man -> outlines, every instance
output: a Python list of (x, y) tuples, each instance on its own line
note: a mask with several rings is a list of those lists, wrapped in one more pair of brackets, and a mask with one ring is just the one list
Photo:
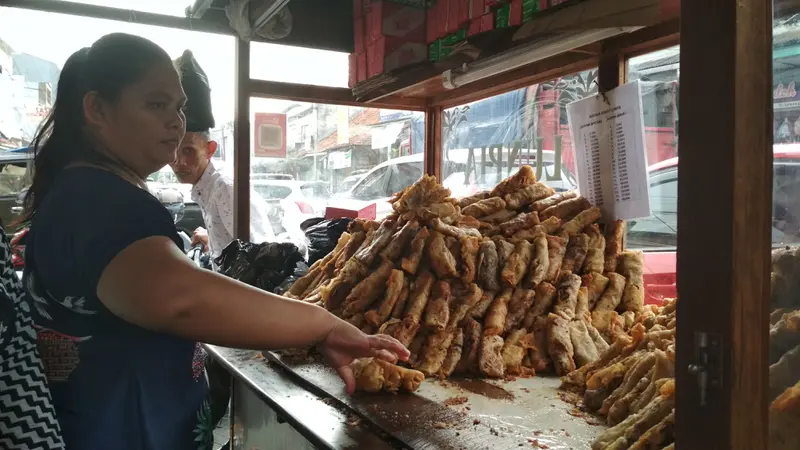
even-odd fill
[[(212, 258), (218, 257), (224, 248), (234, 239), (233, 192), (233, 181), (216, 170), (211, 160), (217, 149), (217, 143), (210, 139), (209, 131), (215, 124), (211, 108), (209, 83), (206, 75), (189, 50), (174, 62), (179, 71), (187, 101), (185, 108), (186, 122), (186, 134), (178, 149), (176, 160), (170, 165), (180, 182), (193, 185), (191, 193), (192, 199), (200, 206), (206, 229), (200, 228), (196, 230), (192, 239), (192, 246), (202, 242), (204, 249), (210, 251)], [(250, 206), (250, 241), (258, 243), (275, 240), (267, 214), (267, 205), (259, 195), (251, 191)]]

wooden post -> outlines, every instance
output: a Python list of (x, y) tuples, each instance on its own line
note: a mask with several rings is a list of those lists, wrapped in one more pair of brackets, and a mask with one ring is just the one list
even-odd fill
[(443, 149), (442, 134), (442, 117), (443, 109), (440, 107), (428, 107), (425, 113), (426, 128), (425, 143), (425, 152), (424, 159), (425, 173), (431, 175), (436, 176), (439, 181), (442, 182), (442, 153)]
[(235, 238), (246, 241), (250, 240), (250, 155), (251, 151), (250, 136), (250, 43), (240, 38), (236, 42), (235, 114), (234, 131), (234, 222)]
[[(767, 440), (768, 334), (768, 311), (772, 207), (772, 102), (771, 89), (772, 21), (770, 0), (681, 1), (680, 130), (677, 279), (678, 287), (678, 342), (676, 372), (677, 390), (676, 441), (681, 449), (724, 449), (747, 450), (765, 448)], [(720, 382), (708, 382), (706, 406), (699, 405), (702, 394), (697, 373), (707, 369), (697, 360), (698, 344), (703, 339), (719, 340)]]

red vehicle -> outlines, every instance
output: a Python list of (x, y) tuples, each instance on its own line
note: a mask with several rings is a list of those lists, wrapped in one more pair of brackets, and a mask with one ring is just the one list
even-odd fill
[[(677, 214), (677, 186), (678, 158), (672, 158), (648, 167), (652, 216), (647, 218), (629, 221), (628, 225), (627, 248), (645, 251), (645, 271), (644, 275), (646, 303), (654, 303), (666, 298), (677, 298), (676, 277)], [(774, 247), (800, 243), (800, 144), (774, 146), (773, 214), (772, 239)]]

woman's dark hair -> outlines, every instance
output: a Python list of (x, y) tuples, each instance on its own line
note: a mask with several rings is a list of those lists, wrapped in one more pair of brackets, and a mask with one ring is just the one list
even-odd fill
[(158, 45), (142, 37), (121, 33), (113, 33), (100, 38), (90, 47), (80, 49), (69, 57), (64, 66), (58, 82), (56, 100), (50, 113), (38, 130), (31, 146), (35, 154), (33, 182), (25, 197), (25, 213), (21, 221), (25, 224), (30, 221), (58, 175), (68, 165), (75, 162), (84, 162), (100, 164), (118, 164), (109, 157), (95, 150), (85, 134), (84, 125), (83, 99), (88, 92), (95, 92), (102, 98), (110, 102), (116, 101), (124, 88), (139, 81), (149, 69), (160, 64), (172, 64), (169, 55)]

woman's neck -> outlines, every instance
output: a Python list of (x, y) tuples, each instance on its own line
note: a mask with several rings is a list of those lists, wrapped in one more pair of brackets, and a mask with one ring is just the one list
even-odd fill
[(76, 162), (68, 166), (68, 168), (75, 167), (89, 167), (98, 169), (113, 173), (133, 185), (146, 190), (148, 189), (145, 179), (134, 172), (133, 170), (122, 167), (115, 166), (107, 164), (86, 162)]

